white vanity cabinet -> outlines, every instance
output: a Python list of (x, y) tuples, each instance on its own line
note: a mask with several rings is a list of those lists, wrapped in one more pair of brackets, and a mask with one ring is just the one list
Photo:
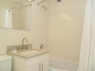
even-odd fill
[(24, 58), (16, 55), (12, 55), (13, 57), (13, 70), (11, 71), (49, 71), (49, 53), (45, 53), (45, 54), (38, 55), (33, 57), (28, 58)]
[(49, 60), (45, 60), (47, 61), (44, 61), (41, 63), (35, 65), (31, 67), (29, 67), (27, 71), (49, 71)]

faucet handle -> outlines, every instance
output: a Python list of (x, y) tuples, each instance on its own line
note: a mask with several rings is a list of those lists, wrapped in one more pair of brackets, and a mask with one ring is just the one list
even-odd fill
[(14, 53), (15, 51), (16, 53), (16, 50), (14, 46), (11, 51)]
[(44, 49), (44, 44), (41, 44), (40, 47), (40, 49)]

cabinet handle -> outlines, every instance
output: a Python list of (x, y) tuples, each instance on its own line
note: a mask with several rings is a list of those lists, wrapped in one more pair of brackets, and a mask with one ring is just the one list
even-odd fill
[(40, 64), (39, 66), (39, 71), (40, 71)]
[(43, 63), (39, 65), (39, 71), (43, 71)]
[(42, 64), (42, 71), (43, 71), (43, 62)]

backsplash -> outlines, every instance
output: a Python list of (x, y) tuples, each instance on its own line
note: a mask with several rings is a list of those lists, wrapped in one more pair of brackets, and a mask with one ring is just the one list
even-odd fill
[[(14, 48), (17, 50), (21, 50), (22, 49), (22, 45), (15, 45), (13, 46), (7, 46), (7, 52), (12, 50)], [(25, 49), (27, 46), (27, 49), (32, 48), (32, 44), (26, 44), (26, 46), (25, 44), (23, 48)]]

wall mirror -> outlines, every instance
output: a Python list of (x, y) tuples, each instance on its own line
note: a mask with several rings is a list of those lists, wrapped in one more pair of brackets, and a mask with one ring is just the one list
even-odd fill
[(31, 30), (32, 18), (32, 4), (31, 0), (0, 0), (0, 28), (14, 29), (21, 30)]

